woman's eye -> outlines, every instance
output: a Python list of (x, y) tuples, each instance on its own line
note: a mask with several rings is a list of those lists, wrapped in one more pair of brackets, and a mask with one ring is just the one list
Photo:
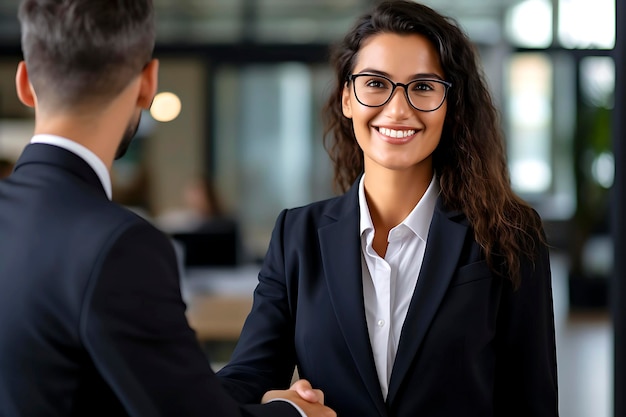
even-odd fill
[(386, 83), (384, 81), (380, 80), (371, 80), (366, 84), (368, 87), (379, 88), (384, 88), (386, 87)]
[(417, 82), (416, 84), (415, 82), (414, 88), (415, 90), (424, 91), (429, 91), (433, 90), (433, 88), (429, 83), (423, 82)]

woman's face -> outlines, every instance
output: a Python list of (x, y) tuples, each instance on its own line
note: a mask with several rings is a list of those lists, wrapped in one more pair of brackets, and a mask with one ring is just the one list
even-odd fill
[[(411, 106), (407, 100), (404, 89), (400, 86), (396, 88), (390, 100), (382, 107), (368, 107), (360, 103), (355, 96), (352, 81), (343, 88), (342, 107), (344, 116), (351, 119), (357, 141), (364, 154), (365, 172), (381, 169), (400, 171), (416, 171), (432, 174), (432, 154), (439, 143), (446, 114), (447, 106), (445, 101), (437, 110), (430, 112), (419, 111)], [(373, 36), (364, 42), (357, 56), (353, 74), (370, 73), (383, 75), (396, 83), (406, 83), (419, 78), (439, 79), (444, 80), (444, 75), (437, 52), (432, 44), (423, 36), (415, 34), (403, 35), (388, 33), (382, 33)]]

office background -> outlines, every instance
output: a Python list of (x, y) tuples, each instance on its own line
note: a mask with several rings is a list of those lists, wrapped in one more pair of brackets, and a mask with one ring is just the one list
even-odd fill
[[(156, 57), (161, 60), (160, 92), (174, 93), (180, 101), (180, 111), (172, 121), (158, 121), (162, 116), (145, 113), (138, 136), (126, 158), (116, 162), (113, 169), (114, 199), (154, 221), (183, 207), (182, 189), (198, 176), (211, 178), (229, 215), (238, 220), (245, 259), (251, 262), (263, 256), (278, 211), (334, 195), (331, 165), (322, 145), (321, 109), (330, 88), (331, 72), (327, 65), (329, 44), (336, 42), (372, 0), (156, 0), (158, 24)], [(610, 279), (615, 272), (611, 217), (617, 160), (613, 144), (616, 109), (616, 33), (616, 0), (429, 0), (423, 2), (456, 19), (478, 45), (486, 75), (502, 114), (502, 126), (506, 134), (513, 188), (536, 208), (544, 219), (552, 250), (562, 415), (566, 417), (607, 417), (613, 415), (613, 328), (609, 309)], [(32, 112), (20, 104), (14, 92), (14, 72), (20, 56), (17, 0), (0, 0), (0, 158), (15, 160), (33, 131)]]

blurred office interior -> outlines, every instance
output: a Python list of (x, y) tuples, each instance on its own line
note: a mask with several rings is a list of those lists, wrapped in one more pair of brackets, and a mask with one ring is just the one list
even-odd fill
[[(336, 42), (373, 0), (155, 0), (158, 22), (156, 57), (161, 60), (160, 94), (151, 111), (144, 114), (138, 136), (126, 158), (116, 162), (113, 169), (114, 199), (154, 221), (185, 210), (182, 189), (199, 176), (211, 179), (228, 216), (237, 220), (241, 254), (233, 268), (249, 269), (264, 254), (275, 219), (281, 209), (333, 196), (331, 165), (322, 144), (321, 110), (329, 90), (331, 73), (327, 64), (329, 43)], [(544, 220), (552, 252), (552, 260), (559, 367), (561, 415), (568, 417), (607, 417), (613, 415), (613, 330), (608, 306), (609, 283), (614, 267), (610, 222), (611, 194), (615, 171), (612, 138), (615, 90), (616, 0), (426, 0), (426, 4), (456, 19), (479, 47), (486, 76), (502, 114), (502, 127), (506, 133), (512, 184), (517, 192), (535, 207)], [(20, 56), (17, 0), (0, 0), (0, 158), (15, 160), (32, 135), (33, 113), (18, 102), (14, 89), (14, 73)], [(253, 283), (241, 286), (252, 291)]]

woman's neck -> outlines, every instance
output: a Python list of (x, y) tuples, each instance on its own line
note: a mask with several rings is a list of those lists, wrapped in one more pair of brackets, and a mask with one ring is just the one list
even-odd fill
[(432, 179), (432, 169), (424, 170), (409, 170), (399, 171), (383, 169), (369, 170), (366, 167), (364, 181), (365, 194), (375, 230), (389, 230), (403, 221), (423, 197)]

